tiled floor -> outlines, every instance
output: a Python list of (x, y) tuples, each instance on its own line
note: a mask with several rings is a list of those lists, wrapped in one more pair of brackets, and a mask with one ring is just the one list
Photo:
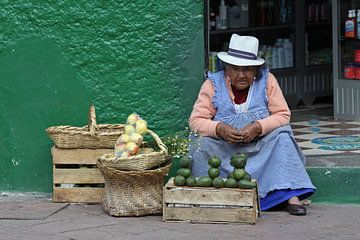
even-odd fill
[(332, 115), (332, 105), (325, 106), (311, 107), (307, 109), (293, 110), (293, 117), (291, 123), (295, 136), (295, 138), (306, 156), (323, 155), (330, 155), (360, 153), (360, 122), (350, 121), (335, 121)]

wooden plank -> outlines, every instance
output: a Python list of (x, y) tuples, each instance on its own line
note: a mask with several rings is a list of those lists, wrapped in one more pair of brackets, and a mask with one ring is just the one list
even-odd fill
[(170, 188), (164, 187), (164, 202), (167, 203), (197, 204), (218, 205), (229, 205), (250, 207), (254, 207), (254, 197), (256, 194), (256, 189), (246, 190), (226, 188), (219, 189), (211, 188), (201, 188), (179, 187), (174, 187)]
[(96, 168), (90, 168), (68, 169), (59, 169), (55, 168), (53, 172), (53, 181), (55, 184), (58, 183), (76, 183), (80, 184), (93, 183), (104, 183), (104, 179), (100, 171)]
[(228, 209), (224, 208), (205, 208), (195, 207), (185, 208), (165, 207), (163, 212), (165, 221), (183, 221), (195, 223), (225, 223), (229, 222), (236, 223), (250, 223), (254, 224), (257, 218), (255, 213), (253, 209), (239, 208), (232, 208)]
[(61, 202), (82, 203), (100, 203), (103, 193), (104, 189), (102, 188), (89, 188), (85, 187), (81, 188), (61, 188), (55, 187), (53, 190), (53, 196), (52, 201), (55, 202)]
[(53, 148), (52, 146), (51, 151), (53, 158), (53, 164), (96, 164), (97, 159), (103, 155), (106, 154), (113, 152), (113, 149), (62, 149), (54, 147)]

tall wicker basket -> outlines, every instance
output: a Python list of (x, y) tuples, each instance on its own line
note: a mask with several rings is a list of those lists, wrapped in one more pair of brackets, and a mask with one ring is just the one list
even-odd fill
[(103, 160), (100, 158), (97, 163), (97, 165), (103, 175), (105, 183), (104, 194), (102, 200), (102, 205), (104, 209), (109, 215), (118, 217), (123, 216), (140, 216), (162, 214), (162, 195), (163, 179), (168, 172), (170, 167), (170, 163), (164, 166), (153, 170), (133, 171), (122, 171), (103, 165)]
[(94, 106), (92, 104), (89, 111), (89, 125), (81, 127), (67, 126), (55, 126), (47, 128), (46, 130), (48, 134), (53, 141), (56, 147), (59, 148), (73, 149), (82, 148), (98, 149), (105, 148), (113, 148), (116, 142), (119, 137), (123, 132), (124, 128), (124, 124), (96, 124), (96, 115)]

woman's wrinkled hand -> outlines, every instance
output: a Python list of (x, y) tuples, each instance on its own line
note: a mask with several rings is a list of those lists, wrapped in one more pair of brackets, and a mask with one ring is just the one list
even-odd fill
[(256, 137), (260, 136), (262, 132), (262, 128), (260, 124), (257, 122), (253, 122), (255, 123), (252, 123), (239, 130), (240, 134), (243, 138), (243, 142), (245, 143), (249, 143), (255, 139)]
[(243, 141), (243, 137), (238, 130), (229, 125), (228, 125), (221, 122), (216, 126), (216, 132), (217, 136), (222, 138), (226, 141), (230, 143), (234, 143), (241, 142)]

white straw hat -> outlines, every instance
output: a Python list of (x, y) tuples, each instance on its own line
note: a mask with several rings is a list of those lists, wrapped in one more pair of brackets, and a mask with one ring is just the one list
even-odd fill
[(217, 55), (219, 59), (226, 63), (239, 66), (255, 66), (262, 65), (265, 61), (264, 59), (257, 57), (258, 52), (258, 48), (259, 42), (257, 38), (252, 36), (241, 36), (237, 34), (232, 34), (230, 41), (229, 46), (228, 52), (219, 52)]

